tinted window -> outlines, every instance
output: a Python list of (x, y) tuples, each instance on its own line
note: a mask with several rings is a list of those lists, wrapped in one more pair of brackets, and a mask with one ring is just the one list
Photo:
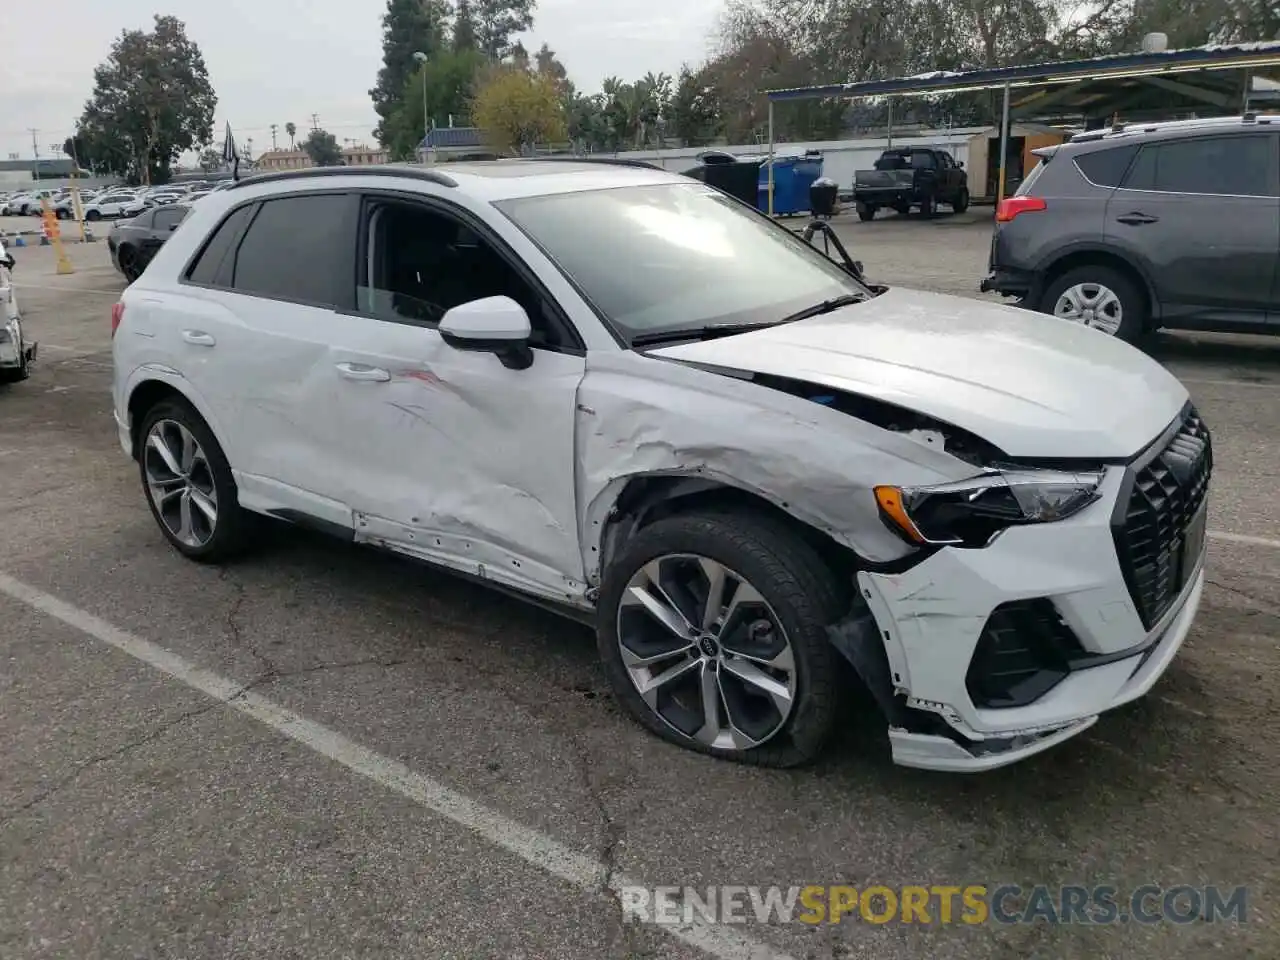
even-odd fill
[(911, 155), (912, 166), (917, 169), (933, 169), (935, 166), (935, 158), (931, 153), (923, 152), (916, 152)]
[(216, 284), (220, 275), (220, 269), (235, 245), (254, 208), (254, 204), (248, 204), (236, 210), (222, 222), (197, 258), (186, 276), (190, 281), (203, 284)]
[(232, 286), (238, 291), (266, 297), (322, 304), (334, 303), (335, 281), (344, 270), (344, 252), (350, 248), (343, 243), (340, 233), (349, 200), (345, 195), (310, 195), (265, 201), (251, 224), (237, 254)]
[(1138, 145), (1130, 145), (1097, 151), (1077, 157), (1075, 163), (1088, 180), (1100, 186), (1115, 187), (1121, 183), (1127, 170), (1138, 151)]
[(189, 211), (188, 207), (177, 205), (160, 208), (154, 214), (154, 228), (161, 230), (166, 230), (174, 227), (181, 222)]
[(1125, 183), (1128, 188), (1166, 192), (1226, 195), (1275, 196), (1276, 188), (1272, 171), (1272, 145), (1270, 137), (1260, 136), (1202, 138), (1144, 146)]

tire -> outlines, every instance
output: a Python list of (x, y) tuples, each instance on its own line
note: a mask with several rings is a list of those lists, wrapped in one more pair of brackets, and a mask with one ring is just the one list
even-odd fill
[(900, 216), (906, 217), (910, 215), (911, 209), (910, 204), (899, 204), (894, 207), (895, 212)]
[[(1145, 295), (1129, 277), (1112, 267), (1100, 264), (1082, 266), (1070, 270), (1050, 282), (1040, 303), (1040, 312), (1081, 323), (1130, 343), (1136, 343), (1142, 336), (1146, 327), (1148, 309)], [(1097, 304), (1091, 312), (1071, 309), (1069, 291), (1076, 291), (1075, 302)], [(1109, 291), (1118, 310), (1111, 309), (1112, 300), (1101, 291)], [(1098, 293), (1093, 297), (1095, 287)]]
[(85, 218), (86, 220), (94, 222), (98, 221), (102, 219), (102, 214), (97, 209), (86, 211)]
[(26, 355), (25, 341), (20, 340), (18, 344), (19, 365), (13, 369), (0, 370), (0, 385), (6, 385), (18, 383), (27, 380), (30, 375), (29, 365)]
[(121, 273), (130, 284), (136, 281), (141, 274), (143, 269), (139, 264), (139, 253), (131, 244), (121, 244), (116, 253), (116, 258)]
[(935, 201), (931, 198), (926, 198), (921, 201), (919, 205), (920, 209), (920, 213), (922, 217), (933, 217), (935, 210)]
[(873, 220), (876, 214), (877, 210), (876, 206), (861, 203), (857, 205), (857, 211), (860, 221), (867, 222)]
[[(825, 628), (840, 615), (839, 582), (814, 551), (784, 524), (766, 515), (747, 512), (706, 512), (664, 518), (642, 529), (604, 573), (598, 613), (598, 647), (607, 676), (621, 705), (648, 730), (674, 744), (724, 759), (769, 767), (789, 767), (811, 762), (819, 755), (835, 727), (840, 670)], [(661, 568), (665, 574), (702, 570), (706, 560), (754, 588), (761, 602), (744, 603), (722, 626), (712, 625), (725, 647), (707, 653), (708, 633), (695, 641), (681, 631), (665, 630), (627, 589), (637, 582), (652, 584), (645, 572)], [(635, 653), (636, 638), (656, 637), (650, 652), (687, 641), (689, 648), (655, 664), (653, 676), (669, 675), (671, 662), (683, 670), (678, 679), (658, 686), (653, 708), (641, 694), (631, 669), (649, 669), (625, 662), (621, 638), (624, 634)], [(785, 716), (775, 700), (739, 678), (740, 669), (757, 670), (775, 655), (776, 643), (789, 652), (790, 671), (768, 677), (791, 691)], [(708, 713), (698, 693), (709, 676), (715, 696), (716, 725), (705, 723)], [(697, 608), (696, 590), (680, 594), (692, 617), (707, 616)], [(742, 588), (727, 578), (723, 597), (733, 607)], [(763, 658), (747, 662), (730, 651), (752, 645)], [(723, 721), (735, 713), (732, 735)], [(741, 696), (743, 690), (753, 690), (755, 698)], [(736, 706), (731, 712), (725, 705), (731, 698)]]
[(962, 214), (968, 209), (970, 200), (968, 188), (962, 187), (958, 192), (952, 205), (953, 213)]
[[(191, 405), (181, 398), (170, 398), (161, 401), (143, 414), (137, 455), (141, 485), (152, 514), (165, 537), (176, 550), (191, 560), (204, 563), (218, 563), (234, 556), (247, 547), (251, 531), (251, 516), (239, 506), (236, 487), (227, 459), (211, 430)], [(166, 438), (171, 454), (178, 460), (179, 444), (175, 442), (183, 429), (195, 440), (202, 455), (189, 464), (184, 478), (168, 469), (164, 460), (149, 442), (156, 431)], [(194, 499), (174, 490), (200, 490), (207, 503), (211, 492), (216, 516), (212, 523)], [(152, 490), (152, 480), (158, 480), (157, 493), (171, 493), (163, 515)], [(180, 536), (182, 509), (190, 512), (191, 539)]]

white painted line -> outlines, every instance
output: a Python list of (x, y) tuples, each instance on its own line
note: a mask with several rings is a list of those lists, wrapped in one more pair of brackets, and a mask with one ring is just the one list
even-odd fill
[(68, 285), (41, 285), (26, 283), (15, 283), (14, 287), (20, 297), (23, 290), (44, 290), (48, 291), (82, 293), (106, 296), (119, 297), (124, 290), (103, 290), (88, 288), (81, 288)]
[[(434, 780), (250, 691), (244, 691), (244, 685), (198, 666), (173, 653), (36, 588), (0, 573), (0, 592), (138, 660), (274, 730), (280, 734), (463, 827), (535, 867), (587, 893), (599, 893), (608, 873), (605, 864), (511, 819)], [(787, 960), (791, 958), (731, 927), (708, 923), (695, 915), (695, 922), (687, 925), (654, 925), (658, 929), (719, 960)], [(608, 885), (616, 895), (624, 886), (639, 886), (635, 880), (615, 874)]]
[(40, 341), (39, 346), (39, 350), (51, 350), (65, 352), (76, 352), (76, 348), (63, 346)]
[(1230, 543), (1276, 549), (1280, 549), (1280, 540), (1276, 539), (1210, 530), (1207, 535), (1211, 540), (1215, 540)]
[(1272, 382), (1262, 383), (1249, 381), (1212, 379), (1196, 379), (1179, 377), (1178, 379), (1185, 385), (1202, 386), (1238, 387), (1268, 389), (1280, 389), (1280, 382)]

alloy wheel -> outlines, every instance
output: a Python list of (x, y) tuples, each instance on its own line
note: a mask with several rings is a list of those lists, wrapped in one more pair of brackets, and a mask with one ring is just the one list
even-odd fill
[(1086, 325), (1113, 336), (1119, 332), (1123, 319), (1123, 306), (1116, 293), (1103, 284), (1086, 282), (1074, 285), (1063, 291), (1056, 301), (1053, 311), (1054, 316)]
[(635, 572), (624, 591), (617, 614), (617, 635), (623, 664), (638, 693), (651, 710), (676, 731), (710, 748), (741, 751), (761, 745), (780, 732), (790, 715), (796, 699), (797, 670), (793, 648), (776, 615), (755, 587), (738, 573), (707, 557), (674, 553), (654, 559)]
[(204, 547), (212, 538), (217, 528), (218, 511), (217, 496), (212, 471), (205, 452), (188, 427), (174, 420), (158, 420), (148, 432), (143, 451), (146, 484), (158, 517), (172, 536), (187, 547)]

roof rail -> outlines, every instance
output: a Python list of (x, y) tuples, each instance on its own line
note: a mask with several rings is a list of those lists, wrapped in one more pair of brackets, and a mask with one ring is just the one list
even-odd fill
[(412, 178), (423, 180), (447, 187), (457, 187), (457, 181), (450, 177), (433, 169), (409, 165), (389, 164), (348, 167), (344, 166), (331, 166), (267, 172), (255, 174), (240, 180), (227, 189), (232, 190), (249, 185), (269, 182), (320, 177), (358, 176), (374, 176)]
[(654, 169), (661, 170), (664, 168), (644, 160), (613, 157), (591, 157), (563, 156), (555, 157), (549, 156), (547, 157), (526, 157), (518, 159), (528, 162), (548, 162), (589, 163)]

